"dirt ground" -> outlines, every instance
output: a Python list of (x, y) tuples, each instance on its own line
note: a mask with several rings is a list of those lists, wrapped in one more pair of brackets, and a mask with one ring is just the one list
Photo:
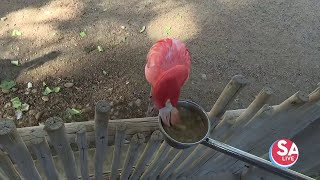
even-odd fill
[[(192, 54), (192, 70), (190, 79), (183, 89), (181, 98), (193, 100), (209, 110), (232, 76), (238, 74), (246, 76), (250, 82), (231, 105), (230, 109), (245, 108), (265, 85), (274, 88), (275, 96), (270, 100), (270, 104), (276, 104), (300, 90), (310, 93), (319, 81), (320, 73), (320, 2), (316, 0), (269, 0), (229, 0), (185, 1), (169, 0), (154, 1), (148, 0), (115, 1), (107, 0), (0, 0), (0, 80), (13, 80), (17, 82), (16, 89), (0, 94), (0, 117), (6, 118), (15, 115), (10, 103), (11, 98), (19, 97), (22, 103), (30, 104), (29, 112), (24, 112), (22, 119), (16, 122), (20, 126), (36, 125), (52, 115), (64, 116), (67, 108), (73, 108), (84, 111), (75, 120), (85, 120), (93, 117), (92, 105), (99, 100), (105, 99), (113, 103), (112, 119), (138, 117), (145, 116), (150, 88), (144, 76), (145, 59), (150, 46), (159, 39), (166, 37), (175, 37), (184, 41)], [(46, 102), (42, 98), (44, 90), (43, 81), (51, 88), (61, 87), (60, 92), (49, 94)], [(19, 66), (11, 65), (11, 60), (19, 60)], [(22, 33), (17, 36), (11, 36), (14, 30)], [(33, 87), (27, 90), (27, 82), (32, 82)], [(64, 87), (65, 83), (73, 83), (73, 87)], [(80, 36), (81, 31), (86, 33), (85, 37)], [(99, 53), (98, 46), (102, 47), (103, 51)]]

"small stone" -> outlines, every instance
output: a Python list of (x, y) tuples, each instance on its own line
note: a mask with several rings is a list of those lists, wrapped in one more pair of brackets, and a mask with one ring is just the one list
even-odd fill
[(11, 89), (13, 93), (14, 92), (15, 92), (19, 89), (17, 88), (13, 88)]
[(29, 110), (28, 114), (31, 116), (36, 115), (37, 114), (36, 110)]
[(126, 85), (130, 84), (129, 83), (129, 81), (126, 81)]
[(141, 99), (138, 99), (135, 101), (135, 105), (139, 107), (141, 106)]
[(129, 102), (128, 104), (131, 108), (133, 106), (133, 102)]
[(7, 17), (4, 17), (0, 18), (1, 21), (6, 21), (7, 19)]
[(7, 102), (4, 106), (5, 110), (6, 109), (11, 107), (11, 103), (9, 102)]
[(31, 93), (28, 91), (27, 91), (23, 94), (28, 95)]
[(109, 88), (108, 91), (111, 92), (113, 91), (113, 88)]
[(207, 80), (207, 78), (206, 74), (201, 74), (201, 78), (204, 80)]
[(34, 94), (37, 93), (37, 89), (33, 89), (30, 91)]
[(114, 104), (114, 102), (112, 101), (108, 104), (112, 107)]
[(75, 84), (73, 83), (69, 82), (71, 83), (66, 83), (65, 82), (64, 87), (69, 88), (70, 88)]
[(38, 120), (39, 120), (44, 113), (43, 112), (39, 112), (35, 115), (35, 119)]
[(7, 94), (11, 91), (7, 89), (2, 89), (2, 93)]
[(118, 116), (119, 114), (119, 112), (117, 110), (114, 114), (114, 116)]
[(42, 100), (46, 102), (49, 101), (49, 97), (47, 96), (42, 96)]
[(125, 26), (121, 26), (121, 29), (125, 29)]

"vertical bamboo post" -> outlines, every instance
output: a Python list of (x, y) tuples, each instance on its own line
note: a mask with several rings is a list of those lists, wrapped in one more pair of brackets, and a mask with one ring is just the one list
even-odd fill
[(7, 154), (0, 149), (0, 169), (2, 169), (7, 177), (11, 180), (11, 179), (14, 180), (21, 180), (21, 177), (20, 176), (14, 167), (10, 159)]
[(163, 141), (156, 155), (148, 168), (145, 170), (140, 178), (140, 180), (144, 180), (148, 179), (151, 174), (153, 171), (157, 166), (159, 161), (160, 161), (168, 154), (170, 147), (165, 141)]
[(64, 123), (62, 119), (58, 117), (52, 117), (48, 119), (47, 119), (45, 123), (44, 129), (47, 133), (55, 150), (56, 150), (57, 154), (61, 161), (65, 171), (66, 177), (68, 179), (73, 180), (78, 178), (76, 171), (76, 169), (75, 158), (69, 143), (66, 136), (66, 131)]
[(41, 165), (41, 167), (44, 171), (44, 173), (46, 176), (48, 180), (59, 180), (59, 176), (53, 161), (52, 155), (48, 144), (45, 138), (45, 133), (42, 129), (38, 129), (38, 130), (31, 131), (31, 142), (33, 151)]
[(76, 135), (76, 140), (80, 155), (79, 154), (80, 160), (80, 167), (82, 178), (82, 180), (89, 180), (89, 176), (88, 161), (88, 146), (86, 134), (86, 129), (84, 125), (79, 125), (75, 128), (77, 128)]
[(218, 139), (221, 141), (223, 141), (233, 134), (236, 129), (240, 128), (247, 122), (261, 109), (263, 105), (265, 105), (267, 101), (271, 96), (273, 94), (273, 90), (272, 89), (268, 87), (264, 87), (256, 97), (254, 100), (248, 107), (240, 116), (233, 120), (233, 124), (230, 123), (224, 119), (222, 119), (222, 120), (212, 132), (211, 137)]
[(95, 141), (96, 145), (95, 160), (95, 179), (98, 180), (103, 180), (103, 164), (106, 157), (108, 145), (108, 127), (109, 117), (110, 105), (105, 101), (100, 101), (96, 103), (95, 114), (95, 120), (94, 118), (95, 124)]
[(142, 173), (146, 165), (150, 160), (160, 145), (161, 141), (163, 138), (162, 133), (158, 130), (157, 130), (152, 133), (151, 137), (148, 142), (140, 158), (137, 163), (133, 172), (130, 178), (130, 180), (138, 180)]
[(126, 134), (125, 133), (126, 127), (125, 123), (121, 123), (117, 126), (116, 127), (116, 131), (114, 148), (113, 157), (112, 163), (111, 170), (110, 180), (116, 180), (119, 174), (118, 168), (119, 170), (121, 154), (123, 146), (125, 139)]
[(129, 148), (127, 153), (123, 168), (121, 173), (120, 180), (127, 180), (129, 177), (132, 170), (132, 168), (135, 162), (138, 157), (139, 150), (142, 144), (144, 143), (145, 139), (144, 135), (139, 133), (133, 136), (130, 142)]
[(32, 158), (25, 144), (22, 140), (18, 133), (15, 125), (13, 121), (5, 119), (0, 121), (0, 140), (1, 144), (14, 162), (17, 164), (19, 170), (20, 170), (21, 174), (25, 179), (40, 180), (41, 178), (36, 168)]
[(208, 115), (213, 124), (216, 124), (217, 119), (216, 118), (221, 116), (225, 112), (226, 108), (230, 102), (232, 102), (241, 89), (248, 84), (248, 81), (244, 76), (240, 75), (236, 75), (232, 77), (232, 78), (226, 86), (214, 105), (213, 106)]

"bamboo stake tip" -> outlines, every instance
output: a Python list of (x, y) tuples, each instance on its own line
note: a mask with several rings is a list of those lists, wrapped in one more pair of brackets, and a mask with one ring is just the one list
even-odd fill
[(156, 130), (152, 133), (151, 138), (153, 141), (161, 141), (163, 139), (163, 135), (160, 130)]
[(297, 93), (297, 97), (303, 102), (307, 102), (309, 98), (308, 99), (308, 94), (307, 93), (302, 91), (298, 91)]
[(249, 80), (242, 75), (236, 75), (232, 77), (232, 81), (235, 81), (236, 83), (245, 85), (249, 83)]
[(64, 125), (64, 123), (62, 119), (58, 117), (53, 117), (49, 118), (45, 121), (44, 130), (48, 131), (52, 131), (57, 130), (63, 127)]
[(145, 136), (143, 134), (139, 133), (135, 134), (134, 134), (131, 140), (132, 142), (136, 144), (140, 144), (144, 143), (145, 139)]
[(126, 129), (126, 124), (123, 122), (119, 123), (116, 127), (117, 131), (124, 132)]
[(266, 94), (271, 95), (275, 92), (274, 91), (271, 87), (264, 87), (262, 91)]
[(12, 133), (13, 130), (17, 128), (16, 127), (14, 121), (9, 119), (4, 119), (0, 121), (0, 135), (6, 135)]
[(106, 101), (105, 100), (101, 100), (99, 101), (98, 101), (95, 108), (96, 112), (103, 113), (105, 113), (109, 112), (110, 108), (110, 104)]
[(37, 130), (31, 130), (31, 140), (30, 138), (31, 143), (35, 145), (38, 144), (42, 143), (45, 139), (45, 135), (44, 131), (40, 129), (35, 129)]

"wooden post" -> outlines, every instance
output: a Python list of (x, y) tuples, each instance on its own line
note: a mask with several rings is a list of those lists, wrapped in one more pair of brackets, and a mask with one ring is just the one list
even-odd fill
[(109, 117), (110, 105), (105, 101), (100, 101), (96, 104), (95, 113), (95, 140), (96, 144), (95, 163), (95, 176), (96, 180), (103, 180), (103, 165), (104, 161), (106, 158), (108, 143), (108, 125)]
[(110, 180), (116, 180), (118, 177), (119, 173), (118, 168), (119, 170), (121, 154), (123, 146), (125, 139), (125, 135), (126, 126), (124, 123), (120, 123), (116, 128), (115, 143), (115, 145), (113, 153), (113, 158), (112, 162), (111, 171)]
[(145, 168), (146, 164), (149, 162), (153, 155), (157, 150), (160, 145), (161, 141), (163, 138), (162, 133), (158, 130), (157, 130), (152, 133), (151, 137), (146, 146), (143, 153), (142, 154), (136, 165), (134, 170), (130, 178), (130, 180), (138, 180), (142, 173)]
[(213, 106), (208, 115), (211, 121), (216, 121), (216, 117), (218, 117), (222, 116), (226, 109), (226, 108), (230, 102), (232, 102), (236, 96), (243, 87), (248, 84), (248, 81), (244, 76), (240, 75), (236, 75), (232, 77), (232, 78), (226, 86), (214, 105)]
[(145, 170), (140, 178), (140, 180), (144, 180), (148, 179), (151, 174), (156, 167), (158, 166), (158, 162), (162, 160), (167, 154), (169, 152), (170, 146), (164, 141), (163, 141), (159, 149), (159, 150), (148, 168)]
[(10, 159), (7, 154), (0, 149), (0, 170), (1, 168), (4, 172), (4, 175), (8, 177), (11, 180), (21, 180), (21, 178), (20, 176), (14, 167)]
[(88, 145), (86, 135), (86, 129), (84, 125), (78, 125), (76, 129), (77, 129), (77, 135), (76, 139), (80, 155), (79, 154), (80, 160), (80, 169), (82, 177), (82, 180), (89, 180), (89, 176), (88, 161)]
[(1, 144), (9, 155), (12, 160), (16, 163), (21, 174), (25, 179), (40, 180), (41, 178), (37, 170), (30, 154), (26, 146), (17, 132), (16, 127), (13, 121), (5, 119), (0, 121), (0, 142)]
[(78, 178), (76, 171), (75, 158), (69, 143), (67, 140), (65, 127), (62, 119), (58, 117), (52, 117), (48, 119), (47, 119), (45, 123), (44, 129), (47, 133), (61, 161), (65, 171), (66, 177), (68, 179), (73, 180)]
[(44, 131), (40, 130), (34, 130), (30, 135), (32, 139), (31, 140), (33, 152), (34, 152), (37, 158), (40, 163), (41, 167), (43, 170), (48, 180), (59, 180), (59, 176), (55, 166), (53, 160), (49, 146), (45, 138), (45, 134)]
[(232, 122), (228, 121), (224, 119), (220, 122), (212, 132), (211, 137), (221, 141), (224, 141), (229, 137), (239, 128), (240, 128), (254, 116), (266, 103), (273, 93), (272, 89), (268, 87), (264, 87), (256, 97), (254, 100), (242, 114), (238, 117), (232, 120)]
[(172, 173), (173, 171), (177, 169), (177, 168), (187, 157), (196, 147), (197, 146), (193, 146), (186, 149), (180, 151), (174, 158), (164, 169), (161, 173), (159, 177), (159, 179), (168, 179), (168, 178)]
[(170, 165), (170, 160), (171, 162), (174, 157), (175, 157), (178, 152), (183, 151), (183, 150), (178, 149), (171, 147), (166, 157), (161, 160), (163, 161), (158, 161), (157, 164), (156, 168), (153, 171), (150, 176), (150, 178), (156, 180), (158, 176), (169, 163)]
[(135, 134), (131, 140), (129, 148), (127, 154), (121, 174), (120, 179), (121, 180), (127, 180), (129, 177), (132, 170), (132, 168), (135, 162), (138, 157), (139, 150), (141, 146), (145, 140), (145, 138), (143, 134), (137, 133), (139, 134)]

